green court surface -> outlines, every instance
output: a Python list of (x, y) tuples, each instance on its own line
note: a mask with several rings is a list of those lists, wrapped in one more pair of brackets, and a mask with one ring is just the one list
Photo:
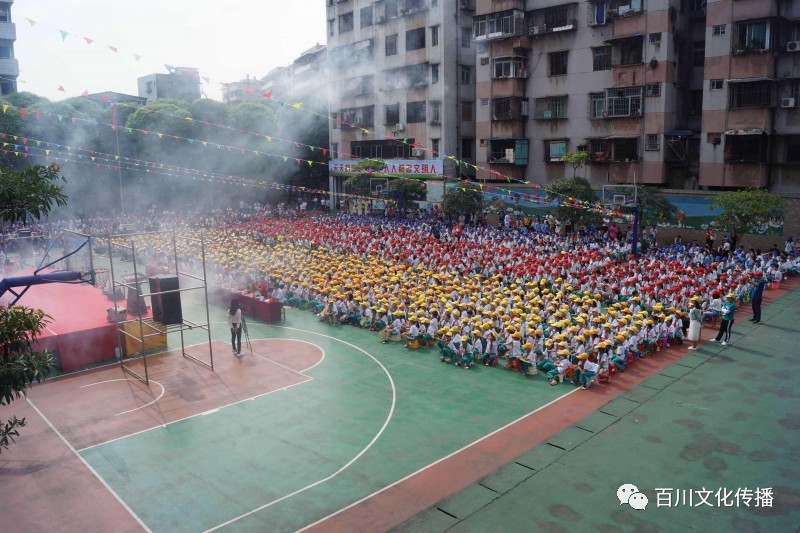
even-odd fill
[[(752, 326), (747, 308), (738, 313), (730, 347), (709, 343), (667, 368), (485, 478), (442, 501), (396, 528), (400, 531), (509, 531), (776, 532), (800, 532), (800, 390), (796, 387), (800, 376), (800, 290), (796, 289), (764, 308), (762, 325)], [(635, 509), (618, 501), (617, 490), (622, 484), (633, 484), (649, 499), (645, 510)], [(755, 500), (755, 489), (771, 489), (772, 501)], [(752, 492), (746, 506), (746, 489)]]
[[(204, 531), (220, 526), (225, 531), (295, 531), (381, 489), (450, 454), (574, 389), (567, 386), (549, 387), (543, 377), (530, 378), (498, 368), (476, 367), (469, 371), (440, 363), (435, 349), (408, 352), (398, 343), (381, 345), (376, 334), (348, 326), (331, 327), (319, 323), (311, 313), (287, 309), (287, 319), (277, 327), (248, 320), (250, 338), (296, 339), (318, 345), (326, 354), (321, 363), (305, 372), (312, 380), (218, 410), (85, 449), (79, 453), (152, 531)], [(212, 332), (215, 339), (229, 339), (224, 308), (211, 307)], [(205, 308), (184, 305), (187, 318), (205, 322)], [(186, 345), (205, 342), (204, 332), (187, 332)], [(173, 334), (169, 339), (171, 349), (180, 344)], [(234, 357), (226, 350), (214, 357)]]

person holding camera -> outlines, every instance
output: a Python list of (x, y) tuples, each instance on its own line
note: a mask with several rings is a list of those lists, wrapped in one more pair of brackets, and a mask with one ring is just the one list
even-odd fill
[(751, 277), (750, 282), (752, 286), (751, 301), (753, 313), (753, 317), (750, 321), (758, 325), (761, 321), (761, 309), (763, 293), (767, 283), (762, 272), (758, 271)]
[(241, 356), (242, 319), (242, 311), (237, 301), (232, 299), (227, 315), (227, 318), (231, 332), (231, 339), (233, 354), (237, 356)]

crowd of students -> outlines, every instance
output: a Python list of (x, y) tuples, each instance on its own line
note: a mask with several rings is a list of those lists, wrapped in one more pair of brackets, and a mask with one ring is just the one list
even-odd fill
[[(322, 321), (372, 329), (381, 342), (402, 341), (410, 348), (438, 347), (441, 361), (466, 370), (477, 364), (495, 366), (502, 359), (505, 366), (529, 374), (543, 373), (553, 385), (569, 377), (586, 388), (613, 370), (623, 371), (632, 360), (684, 341), (693, 317), (709, 320), (721, 315), (720, 341), (729, 342), (735, 306), (761, 294), (768, 282), (777, 283), (798, 271), (800, 255), (788, 242), (784, 252), (734, 249), (722, 255), (699, 243), (654, 246), (633, 257), (625, 232), (613, 224), (581, 229), (563, 236), (545, 218), (523, 227), (449, 224), (437, 218), (398, 219), (348, 215), (310, 214), (299, 218), (259, 208), (247, 211), (213, 211), (194, 218), (172, 215), (160, 221), (158, 227), (205, 239), (206, 265), (218, 285), (280, 299), (281, 303), (316, 313)], [(146, 260), (156, 262), (170, 256), (167, 240), (148, 240), (141, 248)], [(200, 250), (182, 242), (177, 250), (185, 269), (200, 264)], [(84, 222), (77, 229), (87, 232), (109, 229), (103, 220)]]

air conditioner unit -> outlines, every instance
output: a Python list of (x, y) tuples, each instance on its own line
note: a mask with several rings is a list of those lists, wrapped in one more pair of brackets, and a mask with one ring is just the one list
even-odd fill
[(781, 101), (781, 107), (784, 108), (791, 108), (795, 107), (796, 103), (796, 102), (795, 98), (782, 98)]
[(791, 41), (789, 42), (788, 42), (786, 47), (787, 51), (792, 52), (800, 51), (800, 41)]
[(423, 148), (419, 147), (413, 147), (411, 153), (412, 157), (421, 157), (425, 154)]
[(400, 123), (398, 123), (397, 125), (396, 123), (394, 130), (397, 131), (402, 131), (405, 129), (404, 124)]
[(530, 26), (529, 33), (531, 35), (537, 35), (539, 32), (539, 27), (537, 26)]
[(514, 149), (508, 148), (510, 149), (505, 149), (505, 159), (510, 163), (514, 163)]

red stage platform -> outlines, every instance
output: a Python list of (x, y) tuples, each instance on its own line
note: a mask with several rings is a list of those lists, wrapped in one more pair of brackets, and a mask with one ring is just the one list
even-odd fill
[[(52, 318), (39, 340), (38, 349), (48, 349), (55, 353), (60, 360), (61, 368), (65, 371), (73, 370), (88, 364), (109, 360), (114, 357), (117, 345), (116, 323), (107, 321), (107, 310), (115, 304), (97, 288), (85, 283), (78, 284), (50, 283), (32, 286), (16, 304), (41, 309)], [(7, 305), (14, 296), (7, 293), (4, 297), (3, 305)], [(32, 271), (21, 271), (14, 276), (31, 275)], [(119, 307), (126, 307), (125, 300), (119, 300)], [(14, 290), (19, 292), (21, 287)]]

